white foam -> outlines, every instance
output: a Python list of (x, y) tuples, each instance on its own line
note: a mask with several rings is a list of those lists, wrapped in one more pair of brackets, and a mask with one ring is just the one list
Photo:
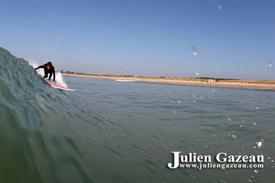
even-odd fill
[(134, 80), (116, 80), (114, 81), (123, 82), (134, 82)]
[(57, 71), (59, 72), (56, 72), (56, 81), (58, 85), (62, 86), (67, 88), (67, 85), (63, 79), (63, 77), (61, 73), (62, 72)]

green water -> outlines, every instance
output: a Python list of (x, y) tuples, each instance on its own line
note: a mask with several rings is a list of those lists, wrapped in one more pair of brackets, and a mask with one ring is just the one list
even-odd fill
[[(206, 183), (225, 182), (274, 182), (275, 136), (275, 95), (275, 91), (182, 86), (174, 85), (141, 83), (69, 77), (64, 78), (70, 88), (77, 89), (77, 92), (64, 92), (50, 87), (43, 81), (26, 61), (14, 57), (0, 47), (0, 182), (24, 182), (29, 183), (44, 182), (48, 183), (55, 182), (158, 182), (202, 182)], [(194, 169), (183, 169), (171, 170), (166, 167), (171, 160), (171, 151), (194, 152), (198, 154), (207, 154), (214, 155), (219, 152), (250, 154), (265, 154), (265, 169), (258, 169), (256, 174), (254, 169), (233, 169), (229, 170), (207, 169), (201, 171)], [(261, 149), (255, 148), (258, 141), (263, 141), (264, 145)]]

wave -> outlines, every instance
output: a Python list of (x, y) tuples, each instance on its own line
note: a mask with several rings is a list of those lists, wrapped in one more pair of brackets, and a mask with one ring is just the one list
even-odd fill
[[(77, 121), (82, 120), (77, 118), (75, 114), (83, 115), (72, 103), (70, 97), (66, 93), (51, 87), (40, 77), (28, 61), (14, 56), (8, 51), (0, 47), (0, 147), (1, 151), (0, 160), (0, 182), (65, 182), (60, 177), (58, 171), (65, 155), (68, 159), (67, 164), (73, 164), (78, 163), (77, 159), (78, 155), (71, 156), (60, 147), (64, 146), (68, 152), (73, 153), (78, 151), (74, 145), (73, 138), (68, 133), (68, 129), (65, 124), (69, 122), (72, 124)], [(70, 172), (83, 180), (89, 180), (89, 179), (79, 165), (76, 171)], [(57, 72), (57, 77), (60, 83), (63, 79)], [(70, 169), (69, 165), (61, 168), (66, 172), (66, 167)]]
[(116, 80), (114, 81), (123, 82), (134, 82), (134, 80)]

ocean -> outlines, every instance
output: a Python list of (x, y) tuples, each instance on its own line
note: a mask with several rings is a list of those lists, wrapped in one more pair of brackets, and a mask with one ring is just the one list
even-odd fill
[[(114, 182), (195, 182), (213, 183), (234, 182), (274, 182), (275, 136), (275, 91), (263, 90), (172, 85), (165, 84), (134, 82), (124, 82), (100, 79), (69, 77), (63, 78), (69, 87), (78, 91), (68, 92), (55, 89), (51, 87), (36, 73), (31, 65), (23, 59), (16, 58), (5, 49), (0, 48), (0, 182), (7, 183), (13, 182), (28, 183), (43, 182), (47, 183)], [(167, 167), (168, 163), (173, 161), (171, 151), (180, 151), (184, 154), (192, 153), (215, 156), (218, 152), (225, 152), (231, 154), (264, 155), (264, 168), (234, 169), (207, 169), (179, 168), (172, 170)]]

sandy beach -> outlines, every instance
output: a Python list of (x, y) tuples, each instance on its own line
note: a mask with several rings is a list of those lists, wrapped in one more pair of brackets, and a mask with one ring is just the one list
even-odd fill
[(130, 82), (130, 81), (139, 82), (161, 83), (169, 84), (188, 85), (199, 86), (218, 87), (239, 88), (261, 89), (271, 90), (275, 90), (275, 81), (269, 80), (215, 80), (211, 79), (183, 78), (172, 78), (150, 77), (139, 77), (131, 76), (109, 75), (104, 75), (82, 74), (78, 74), (62, 72), (62, 74), (66, 76), (77, 77), (93, 78), (98, 79), (108, 79), (112, 80)]

